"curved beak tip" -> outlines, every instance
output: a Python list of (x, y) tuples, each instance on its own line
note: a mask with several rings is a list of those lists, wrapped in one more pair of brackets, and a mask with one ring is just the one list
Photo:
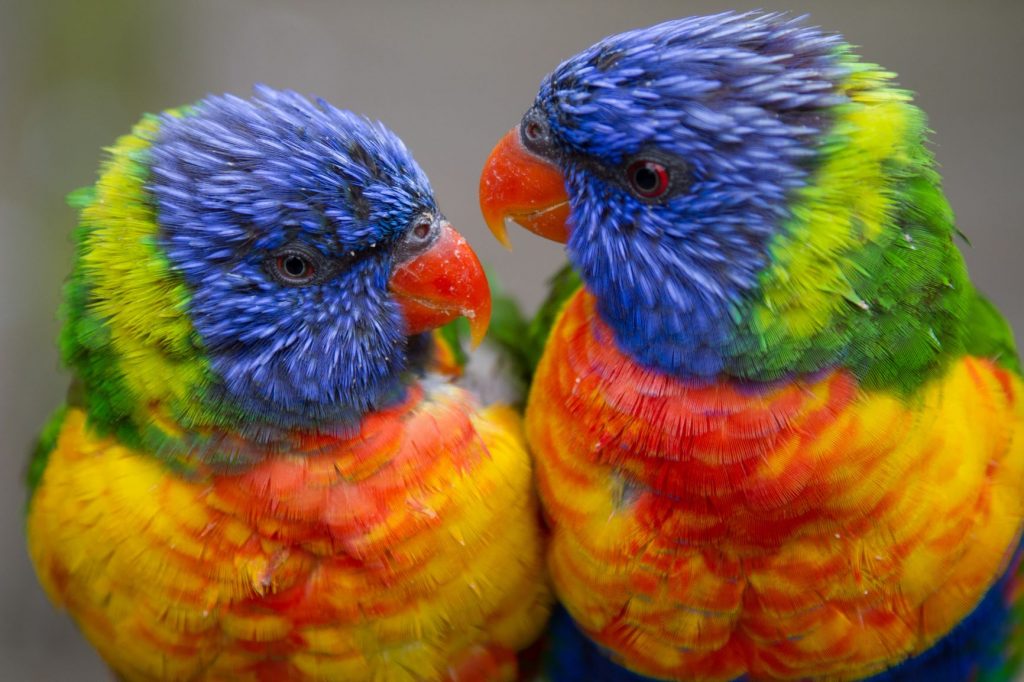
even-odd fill
[(400, 304), (405, 318), (407, 334), (412, 335), (442, 326), (462, 316), (467, 318), (474, 346), (480, 343), (487, 331), (491, 312), (490, 289), (482, 265), (464, 238), (445, 222), (439, 239), (423, 253), (397, 267), (391, 276), (390, 287)]
[(483, 216), (487, 225), (491, 233), (502, 246), (507, 250), (512, 251), (512, 245), (508, 235), (506, 220), (504, 216), (500, 214), (492, 214)]
[(569, 212), (565, 182), (560, 169), (550, 161), (534, 154), (523, 146), (517, 126), (508, 132), (496, 145), (490, 154), (481, 173), (479, 192), (481, 212), (490, 231), (504, 247), (511, 248), (506, 229), (506, 219), (510, 219), (534, 233), (564, 243), (568, 237), (567, 221)]
[[(489, 328), (490, 316), (490, 307), (489, 302), (485, 310), (470, 311), (466, 311), (462, 314), (469, 321), (471, 346), (475, 350), (483, 341)], [(488, 302), (490, 299), (488, 291)]]

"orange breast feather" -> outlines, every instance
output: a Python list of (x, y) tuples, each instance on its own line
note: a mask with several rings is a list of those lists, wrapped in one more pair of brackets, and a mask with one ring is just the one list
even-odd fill
[(50, 597), (67, 608), (110, 665), (127, 680), (462, 680), (513, 679), (516, 652), (537, 637), (548, 608), (529, 467), (515, 415), (503, 407), (479, 411), (465, 392), (446, 386), (414, 393), (406, 404), (368, 418), (352, 439), (309, 441), (318, 454), (273, 457), (234, 473), (203, 471), (184, 479), (153, 458), (91, 433), (80, 411), (70, 410), (31, 507), (28, 526), (31, 554)]
[(553, 332), (533, 386), (527, 413), (527, 434), (537, 460), (540, 495), (554, 529), (548, 560), (556, 590), (574, 619), (597, 641), (649, 676), (729, 681), (745, 673), (758, 677), (798, 678), (813, 671), (844, 679), (862, 677), (926, 648), (971, 611), (1007, 563), (1019, 539), (1024, 500), (1024, 409), (1020, 379), (984, 360), (964, 357), (912, 398), (860, 391), (854, 377), (842, 371), (765, 389), (728, 385), (696, 387), (644, 370), (617, 351), (607, 328), (596, 318), (590, 296), (582, 292), (569, 302)]

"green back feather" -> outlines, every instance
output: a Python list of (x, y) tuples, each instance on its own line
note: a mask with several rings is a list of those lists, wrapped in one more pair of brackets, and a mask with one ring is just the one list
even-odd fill
[(983, 295), (975, 290), (970, 296), (966, 324), (964, 344), (966, 352), (972, 356), (988, 358), (1005, 368), (1019, 375), (1022, 371), (1011, 327), (991, 302)]

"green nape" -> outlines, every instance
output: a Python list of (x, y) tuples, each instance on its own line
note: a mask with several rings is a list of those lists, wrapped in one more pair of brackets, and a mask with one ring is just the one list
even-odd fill
[(30, 505), (36, 490), (40, 484), (50, 456), (56, 445), (67, 410), (67, 406), (63, 405), (48, 420), (36, 442), (31, 454), (25, 476), (26, 485), (28, 490), (26, 506)]
[(1017, 362), (1008, 332), (982, 312), (955, 239), (958, 232), (928, 145), (925, 113), (912, 104), (910, 94), (891, 85), (892, 74), (859, 61), (844, 47), (840, 56), (851, 72), (843, 87), (849, 101), (834, 108), (832, 126), (820, 145), (818, 164), (805, 187), (793, 192), (790, 215), (769, 246), (771, 264), (762, 273), (758, 292), (734, 310), (737, 329), (731, 374), (743, 379), (770, 380), (812, 373), (831, 367), (845, 367), (857, 376), (863, 387), (908, 395), (966, 352), (998, 353), (1005, 364)]
[[(61, 312), (64, 321), (60, 338), (61, 356), (80, 386), (79, 403), (86, 412), (89, 425), (102, 434), (111, 434), (127, 445), (170, 458), (182, 450), (181, 431), (223, 425), (234, 416), (226, 410), (213, 411), (204, 401), (211, 378), (208, 361), (188, 313), (189, 293), (182, 278), (173, 271), (159, 243), (160, 229), (148, 190), (150, 146), (159, 134), (162, 118), (147, 114), (111, 147), (94, 186), (70, 193), (68, 203), (80, 213), (74, 236), (76, 246), (73, 270), (66, 286)], [(164, 116), (185, 116), (189, 108), (167, 111)]]
[[(88, 397), (82, 396), (89, 422), (102, 432), (114, 434), (128, 446), (137, 447), (141, 445), (140, 433), (132, 418), (136, 405), (136, 400), (127, 386), (112, 344), (110, 330), (106, 323), (90, 306), (90, 282), (85, 266), (89, 235), (94, 228), (82, 220), (74, 231), (75, 253), (74, 267), (64, 289), (64, 298), (60, 312), (64, 322), (58, 339), (63, 363), (74, 370), (81, 385), (88, 388)], [(70, 207), (83, 211), (96, 201), (96, 189), (92, 187), (78, 188), (67, 196), (67, 202)]]
[(866, 389), (889, 389), (907, 395), (964, 353), (964, 335), (967, 319), (967, 299), (972, 290), (962, 258), (953, 240), (955, 233), (952, 217), (926, 150), (918, 144), (918, 154), (889, 167), (890, 212), (886, 221), (872, 238), (860, 239), (850, 250), (836, 256), (844, 287), (836, 296), (842, 299), (825, 324), (812, 335), (779, 340), (770, 347), (772, 351), (757, 358), (762, 370), (781, 375), (816, 371), (833, 364), (852, 370)]

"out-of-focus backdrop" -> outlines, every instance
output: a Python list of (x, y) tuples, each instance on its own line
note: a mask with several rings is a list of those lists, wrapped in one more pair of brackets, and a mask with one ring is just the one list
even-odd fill
[(477, 175), (491, 147), (529, 105), (542, 76), (564, 59), (610, 33), (684, 15), (753, 7), (810, 14), (813, 22), (844, 34), (866, 57), (896, 71), (929, 115), (948, 196), (973, 247), (964, 247), (973, 278), (1005, 312), (1019, 334), (1024, 328), (1024, 114), (1024, 2), (941, 0), (814, 2), (802, 0), (609, 2), (377, 2), (357, 5), (339, 2), (238, 0), (118, 1), (56, 0), (45, 2), (0, 0), (0, 435), (0, 679), (15, 681), (107, 681), (110, 676), (64, 615), (53, 610), (38, 587), (24, 551), (22, 473), (27, 452), (39, 426), (62, 397), (69, 377), (59, 370), (55, 340), (61, 283), (70, 267), (73, 212), (63, 204), (67, 191), (93, 182), (101, 151), (143, 114), (193, 101), (208, 93), (248, 93), (254, 81), (320, 95), (335, 104), (379, 118), (402, 136), (432, 181), (443, 209), (510, 289), (531, 309), (541, 298), (546, 278), (563, 259), (558, 246), (513, 230), (514, 253), (503, 251), (485, 230), (476, 205)]

